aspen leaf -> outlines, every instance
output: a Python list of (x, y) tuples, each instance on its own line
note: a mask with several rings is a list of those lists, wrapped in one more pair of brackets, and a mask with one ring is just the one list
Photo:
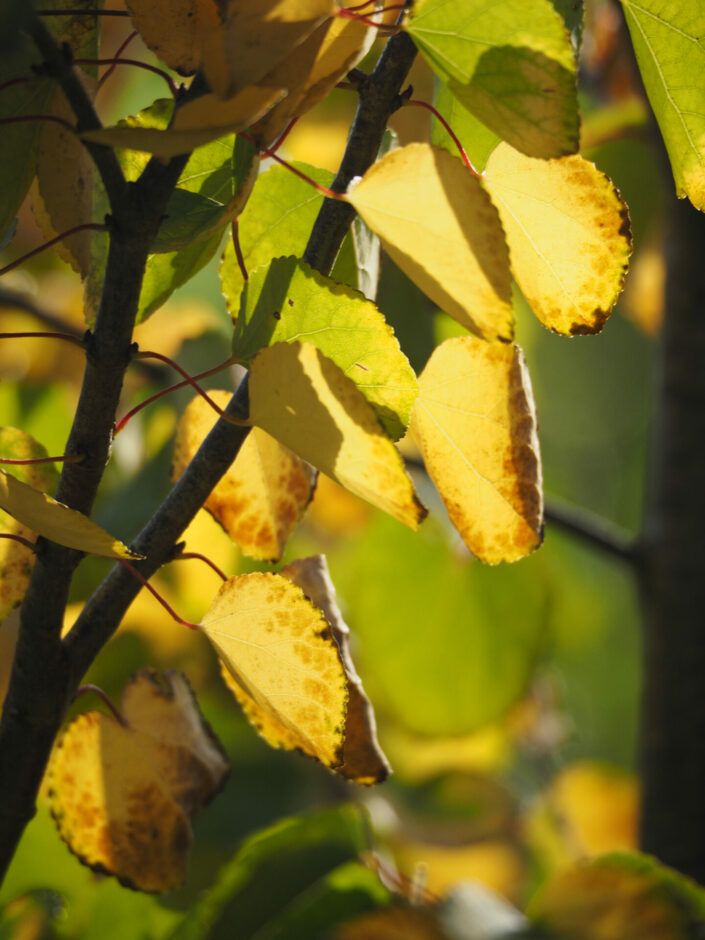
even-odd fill
[(242, 88), (254, 84), (273, 69), (286, 57), (325, 19), (333, 14), (335, 7), (332, 0), (244, 0), (230, 0), (225, 6), (224, 22), (221, 28), (214, 30), (204, 39), (203, 62), (204, 72), (209, 85), (220, 98), (230, 97)]
[(228, 684), (259, 733), (274, 747), (297, 748), (334, 770), (342, 765), (348, 691), (346, 674), (337, 645), (323, 613), (308, 600), (300, 588), (279, 574), (253, 573), (233, 577), (223, 584), (202, 621), (202, 628), (213, 644), (230, 679)]
[(47, 771), (50, 808), (63, 840), (80, 860), (95, 870), (115, 875), (124, 885), (145, 891), (161, 892), (176, 888), (185, 878), (192, 835), (189, 818), (220, 790), (229, 770), (222, 748), (203, 718), (186, 679), (180, 673), (166, 672), (163, 685), (153, 670), (141, 670), (124, 689), (122, 704), (125, 726), (103, 712), (86, 712), (71, 723), (54, 749)]
[(541, 542), (543, 521), (540, 461), (533, 396), (524, 358), (518, 346), (484, 342), (468, 336), (447, 340), (435, 350), (420, 377), (412, 427), (421, 448), (428, 472), (441, 494), (452, 521), (475, 556), (490, 564), (517, 560), (535, 549)]
[[(314, 469), (261, 429), (255, 427), (246, 439), (235, 460), (208, 497), (204, 505), (246, 555), (265, 561), (277, 561), (281, 556), (287, 541), (312, 497), (317, 475)], [(179, 423), (172, 472), (173, 479), (179, 478), (216, 421), (216, 416), (210, 406), (198, 396), (189, 405)], [(226, 391), (210, 390), (209, 394), (217, 404), (224, 408), (232, 395)]]
[(628, 210), (611, 181), (590, 162), (578, 155), (547, 161), (527, 157), (501, 143), (489, 158), (485, 173), (485, 183), (501, 217), (510, 249), (512, 270), (521, 289), (541, 322), (551, 330), (567, 335), (596, 333), (601, 330), (623, 286), (632, 245)]
[(301, 340), (312, 343), (338, 366), (355, 384), (375, 410), (386, 431), (396, 439), (402, 436), (408, 424), (412, 405), (417, 392), (416, 378), (392, 330), (377, 307), (360, 293), (317, 272), (298, 258), (277, 258), (269, 265), (252, 272), (243, 291), (233, 339), (233, 354), (246, 363), (263, 347), (277, 342)]
[(313, 346), (306, 343), (277, 343), (261, 351), (252, 361), (249, 376), (250, 420), (351, 491), (377, 506), (412, 528), (416, 528), (426, 514), (404, 469), (401, 456), (384, 433), (372, 408), (354, 384), (336, 365)]
[(201, 62), (203, 41), (211, 31), (220, 27), (221, 19), (217, 0), (173, 0), (157, 2), (153, 0), (126, 0), (126, 5), (135, 28), (140, 34), (146, 45), (168, 66), (183, 75), (189, 75), (196, 71)]
[(136, 559), (144, 557), (133, 552), (82, 513), (66, 506), (33, 487), (22, 482), (0, 469), (0, 507), (21, 523), (42, 536), (64, 546), (88, 553), (110, 557)]
[(577, 67), (570, 36), (563, 19), (550, 0), (497, 0), (491, 4), (478, 0), (417, 0), (406, 28), (434, 70), (464, 106), (489, 128), (521, 151), (535, 157), (554, 157), (577, 151), (579, 139), (579, 119), (577, 101)]
[(513, 332), (509, 257), (499, 216), (479, 181), (460, 160), (444, 150), (425, 144), (411, 144), (393, 151), (376, 163), (348, 193), (348, 198), (372, 230), (379, 236), (386, 251), (402, 269), (438, 306), (468, 329), (487, 340), (511, 339)]
[(332, 631), (345, 667), (348, 696), (342, 766), (337, 771), (340, 775), (357, 783), (370, 785), (383, 781), (388, 776), (390, 768), (377, 740), (374, 713), (353, 663), (349, 647), (350, 631), (342, 616), (324, 555), (318, 555), (303, 559), (298, 559), (281, 569), (280, 574), (290, 579), (302, 589), (307, 597), (323, 612)]
[(703, 42), (702, 9), (699, 3), (666, 4), (657, 0), (622, 0), (622, 5), (642, 78), (668, 152), (679, 197), (687, 196), (696, 208), (705, 211), (705, 83), (701, 80), (705, 70), (705, 46)]
[[(35, 556), (30, 548), (13, 539), (0, 539), (0, 624), (22, 600), (27, 588)], [(25, 432), (15, 428), (0, 428), (0, 456), (13, 459), (43, 458), (47, 456), (46, 449)], [(53, 464), (13, 465), (10, 473), (23, 483), (43, 492), (54, 488), (58, 480), (58, 474)], [(32, 528), (23, 524), (7, 513), (0, 510), (0, 532), (17, 535), (33, 541), (37, 533)]]
[(144, 127), (115, 126), (84, 132), (81, 136), (84, 140), (113, 147), (130, 149), (154, 154), (166, 158), (189, 152), (194, 149), (220, 137), (240, 131), (254, 123), (282, 97), (283, 92), (279, 89), (252, 86), (223, 102), (209, 95), (187, 103), (176, 113), (171, 129), (159, 129)]

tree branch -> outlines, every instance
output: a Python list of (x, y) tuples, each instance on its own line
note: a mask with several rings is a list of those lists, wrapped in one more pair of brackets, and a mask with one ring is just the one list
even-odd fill
[(577, 537), (588, 545), (621, 561), (633, 565), (638, 565), (640, 561), (640, 551), (637, 541), (624, 530), (612, 523), (584, 509), (553, 501), (547, 499), (544, 513), (546, 521)]

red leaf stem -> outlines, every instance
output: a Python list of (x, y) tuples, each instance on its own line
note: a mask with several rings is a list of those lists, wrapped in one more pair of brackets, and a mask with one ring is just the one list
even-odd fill
[(19, 332), (4, 332), (0, 333), (0, 339), (19, 338), (43, 338), (58, 339), (69, 342), (83, 349), (84, 345), (83, 340), (73, 335), (59, 332), (35, 331), (23, 331)]
[(107, 226), (102, 223), (84, 223), (68, 230), (53, 238), (0, 269), (0, 276), (12, 270), (34, 256), (42, 252), (55, 244), (72, 235), (85, 230), (107, 231)]
[(118, 723), (124, 727), (128, 727), (129, 725), (105, 691), (98, 686), (91, 684), (86, 684), (77, 689), (73, 697), (73, 701), (86, 694), (92, 693), (97, 695), (103, 702), (110, 711)]
[(196, 559), (203, 561), (224, 581), (228, 580), (228, 576), (208, 557), (198, 552), (181, 552), (180, 554), (174, 557), (173, 561)]
[(84, 459), (83, 455), (62, 455), (60, 456), (50, 456), (42, 458), (35, 458), (17, 459), (0, 457), (0, 463), (14, 465), (28, 465), (52, 463), (56, 462), (75, 463), (79, 463)]
[(468, 155), (454, 131), (446, 120), (434, 106), (425, 101), (417, 99), (410, 99), (405, 102), (405, 105), (420, 107), (430, 111), (434, 116), (442, 125), (453, 141), (462, 159), (466, 166), (476, 177), (481, 178), (482, 174), (477, 171), (470, 160)]
[(125, 559), (121, 558), (117, 560), (138, 580), (139, 580), (172, 617), (178, 623), (194, 630), (200, 630), (201, 626), (179, 617), (173, 609), (163, 597), (149, 583), (137, 570), (137, 569)]
[(36, 115), (19, 115), (0, 118), (0, 124), (4, 124), (37, 121), (44, 121), (53, 122), (61, 125), (73, 133), (77, 132), (75, 126), (69, 121), (56, 115), (46, 114), (38, 114)]
[(147, 70), (162, 77), (167, 84), (173, 96), (176, 96), (178, 92), (178, 86), (165, 71), (151, 64), (138, 60), (127, 58), (112, 58), (102, 59), (78, 58), (73, 60), (74, 64), (81, 65), (109, 65), (113, 67), (120, 65), (128, 65)]
[(0, 538), (8, 539), (19, 542), (34, 552), (36, 551), (36, 547), (35, 543), (24, 537), (16, 534), (6, 533), (0, 533)]
[(239, 219), (235, 218), (232, 222), (231, 227), (232, 238), (235, 255), (244, 281), (247, 282), (249, 275), (246, 266), (239, 238)]
[[(118, 48), (114, 54), (114, 59), (118, 59), (128, 46), (138, 34), (136, 30), (131, 32)], [(115, 70), (116, 66), (115, 61), (107, 70), (98, 82), (97, 90), (99, 90)]]

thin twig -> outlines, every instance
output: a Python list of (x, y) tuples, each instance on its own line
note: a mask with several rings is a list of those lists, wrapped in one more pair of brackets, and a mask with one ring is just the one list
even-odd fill
[(637, 541), (617, 525), (585, 509), (549, 500), (545, 504), (544, 514), (546, 521), (601, 551), (632, 565), (639, 564), (639, 550)]

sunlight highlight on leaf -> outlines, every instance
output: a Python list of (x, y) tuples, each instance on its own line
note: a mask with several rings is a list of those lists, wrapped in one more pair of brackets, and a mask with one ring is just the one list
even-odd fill
[(125, 0), (135, 28), (140, 34), (146, 45), (169, 67), (184, 75), (190, 75), (196, 71), (202, 60), (202, 42), (212, 29), (220, 28), (220, 14), (218, 0), (146, 0)]
[(101, 712), (84, 713), (71, 723), (54, 749), (47, 771), (50, 806), (61, 835), (73, 853), (93, 869), (115, 875), (123, 884), (144, 891), (163, 892), (177, 887), (185, 879), (192, 836), (189, 818), (220, 790), (229, 770), (222, 748), (203, 718), (185, 676), (170, 670), (161, 680), (153, 670), (141, 670), (124, 689), (122, 704), (125, 727)]
[(422, 451), (427, 469), (442, 497), (451, 519), (473, 554), (489, 564), (519, 559), (538, 547), (542, 539), (543, 517), (541, 471), (533, 396), (524, 358), (519, 347), (500, 343), (489, 344), (469, 336), (447, 340), (436, 349), (420, 377), (412, 427)]
[(374, 232), (379, 236), (386, 251), (402, 269), (438, 306), (468, 329), (486, 339), (511, 339), (513, 335), (509, 259), (500, 218), (480, 182), (461, 161), (444, 150), (425, 144), (411, 144), (393, 151), (376, 163), (348, 193), (349, 200)]
[[(288, 539), (298, 523), (313, 495), (318, 472), (260, 428), (253, 428), (229, 469), (213, 490), (204, 505), (246, 555), (260, 560), (277, 561), (281, 557)], [(189, 405), (179, 422), (171, 478), (178, 479), (217, 420), (217, 415), (199, 395)], [(231, 397), (230, 392), (209, 389), (209, 396), (224, 409)]]
[(412, 528), (416, 528), (426, 514), (404, 469), (402, 458), (382, 429), (371, 406), (354, 384), (335, 364), (310, 343), (277, 343), (261, 351), (252, 362), (249, 376), (250, 420), (306, 460), (353, 492), (377, 506)]

